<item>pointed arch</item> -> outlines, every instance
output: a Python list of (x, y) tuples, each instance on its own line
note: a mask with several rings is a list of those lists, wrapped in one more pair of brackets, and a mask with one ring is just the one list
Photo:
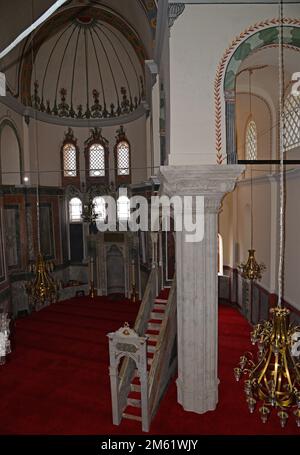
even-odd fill
[[(222, 164), (227, 155), (227, 164), (234, 164), (237, 160), (235, 129), (235, 81), (238, 70), (242, 61), (254, 51), (263, 47), (278, 43), (278, 26), (280, 22), (279, 17), (262, 21), (251, 25), (237, 36), (225, 52), (218, 66), (214, 83), (215, 111), (216, 156), (217, 164)], [(300, 47), (299, 33), (300, 27), (300, 19), (294, 18), (284, 18), (284, 46), (299, 51)], [(226, 155), (224, 151), (223, 129), (224, 123), (223, 108), (222, 87), (224, 91), (226, 134)]]

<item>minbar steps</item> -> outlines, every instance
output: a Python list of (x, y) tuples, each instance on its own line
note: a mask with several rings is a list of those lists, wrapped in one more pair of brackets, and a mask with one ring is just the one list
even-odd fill
[[(148, 322), (145, 334), (148, 338), (147, 347), (147, 369), (150, 370), (161, 328), (165, 315), (165, 310), (170, 289), (168, 288), (164, 288), (155, 300)], [(130, 385), (130, 391), (127, 398), (127, 405), (122, 415), (126, 419), (142, 421), (141, 412), (141, 388), (137, 370), (135, 370), (135, 374)]]

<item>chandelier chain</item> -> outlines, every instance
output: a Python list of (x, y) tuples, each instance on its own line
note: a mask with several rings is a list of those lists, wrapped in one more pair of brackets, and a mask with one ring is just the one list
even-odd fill
[(253, 249), (253, 181), (252, 170), (252, 166), (251, 168), (251, 172), (250, 179), (251, 177), (250, 184), (250, 200), (251, 208), (250, 206), (251, 212), (251, 227), (250, 225), (251, 231), (251, 242), (250, 240), (251, 249)]
[(278, 277), (278, 307), (282, 307), (283, 290), (284, 270), (285, 237), (285, 197), (286, 191), (284, 173), (284, 128), (285, 124), (284, 115), (284, 61), (283, 38), (283, 27), (284, 23), (283, 14), (283, 0), (279, 0), (279, 63), (278, 67), (279, 71), (279, 141), (280, 163), (280, 198), (279, 221), (279, 254)]
[[(34, 144), (36, 163), (37, 174), (36, 189), (36, 208), (37, 230), (37, 240), (38, 254), (41, 250), (40, 227), (40, 202), (39, 191), (40, 181), (39, 162), (38, 139), (37, 113), (34, 109), (34, 115), (33, 119), (34, 123)], [(34, 80), (37, 80), (36, 65), (34, 54), (34, 36), (32, 33), (31, 42), (31, 60), (34, 76)], [(32, 22), (34, 21), (34, 4), (33, 0), (32, 0), (31, 4)]]

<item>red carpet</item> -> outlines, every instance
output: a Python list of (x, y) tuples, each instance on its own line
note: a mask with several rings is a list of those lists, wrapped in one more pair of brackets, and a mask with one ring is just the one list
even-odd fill
[[(139, 422), (123, 421), (119, 427), (113, 426), (111, 422), (111, 410), (108, 368), (108, 342), (106, 334), (117, 329), (125, 321), (133, 323), (139, 306), (128, 302), (98, 298), (92, 303), (86, 298), (79, 298), (55, 304), (26, 318), (17, 320), (16, 327), (16, 346), (6, 365), (0, 367), (0, 434), (138, 434), (142, 432)], [(234, 381), (232, 370), (244, 350), (249, 349), (249, 330), (248, 325), (236, 310), (221, 305), (219, 322), (220, 328), (220, 366), (219, 370), (220, 384), (220, 398), (217, 410), (201, 415), (184, 412), (176, 400), (176, 387), (174, 381), (170, 386), (157, 415), (151, 426), (152, 434), (300, 434), (292, 417), (285, 430), (280, 428), (277, 416), (273, 415), (268, 424), (262, 425), (258, 414), (249, 415), (243, 395), (242, 385)]]

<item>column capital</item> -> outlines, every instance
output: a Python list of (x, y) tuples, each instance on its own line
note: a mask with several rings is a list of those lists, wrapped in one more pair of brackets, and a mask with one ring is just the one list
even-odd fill
[(161, 182), (162, 192), (170, 197), (175, 195), (184, 196), (192, 196), (201, 195), (208, 198), (218, 198), (227, 193), (233, 190), (238, 177), (246, 168), (242, 165), (205, 165), (191, 166), (187, 165), (185, 166), (160, 166), (159, 177)]

